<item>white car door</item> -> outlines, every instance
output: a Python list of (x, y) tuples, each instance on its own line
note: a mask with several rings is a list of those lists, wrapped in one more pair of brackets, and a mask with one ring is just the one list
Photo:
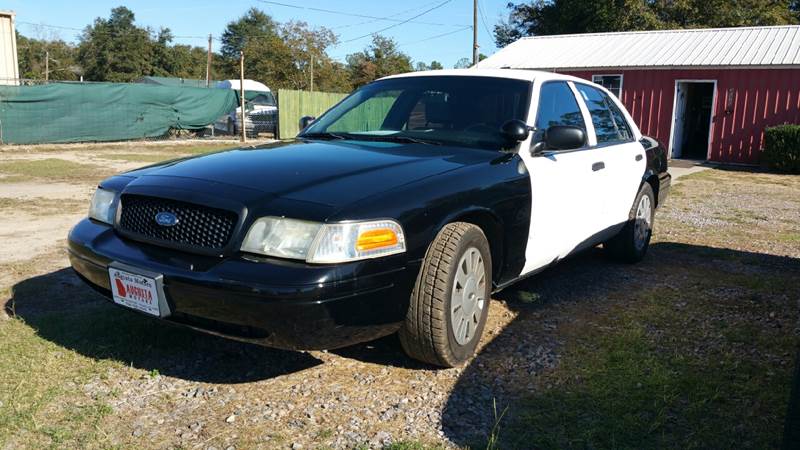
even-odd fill
[(606, 196), (601, 200), (604, 225), (603, 240), (614, 235), (628, 219), (628, 215), (639, 189), (646, 167), (646, 156), (642, 145), (638, 142), (641, 137), (639, 131), (625, 112), (624, 108), (615, 97), (596, 86), (575, 82), (575, 86), (587, 108), (591, 117), (597, 143), (597, 148), (601, 150), (608, 182)]
[[(560, 259), (585, 246), (603, 225), (601, 199), (606, 195), (607, 183), (601, 148), (597, 148), (592, 123), (584, 103), (577, 100), (577, 92), (572, 82), (561, 80), (534, 83), (531, 114), (527, 123), (533, 123), (537, 129), (521, 147), (520, 154), (530, 175), (532, 193), (531, 220), (526, 252), (526, 261), (522, 274), (529, 273)], [(528, 147), (541, 139), (544, 129), (554, 125), (570, 125), (580, 127), (587, 131), (588, 144), (580, 149), (560, 151), (546, 151), (542, 154), (533, 156)]]

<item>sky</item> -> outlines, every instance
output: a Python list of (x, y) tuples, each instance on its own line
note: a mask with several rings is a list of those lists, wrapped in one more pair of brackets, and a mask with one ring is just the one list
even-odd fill
[[(15, 11), (18, 32), (26, 36), (40, 38), (58, 38), (74, 43), (79, 33), (73, 29), (82, 29), (97, 17), (107, 17), (113, 7), (124, 5), (133, 11), (138, 25), (154, 28), (169, 27), (177, 37), (174, 42), (206, 47), (208, 34), (219, 37), (227, 24), (241, 16), (251, 7), (256, 7), (266, 12), (278, 21), (301, 20), (313, 26), (324, 26), (331, 29), (339, 36), (340, 44), (327, 52), (335, 59), (343, 61), (346, 55), (364, 49), (370, 42), (369, 34), (390, 27), (379, 34), (393, 38), (415, 63), (421, 61), (428, 63), (436, 59), (449, 69), (462, 57), (471, 58), (472, 32), (472, 0), (405, 0), (400, 2), (371, 0), (340, 0), (336, 1), (314, 0), (233, 0), (215, 1), (207, 0), (71, 1), (41, 0), (4, 0), (1, 9)], [(478, 24), (480, 52), (489, 55), (497, 51), (491, 32), (495, 23), (507, 16), (506, 0), (481, 0)], [(392, 19), (379, 20), (358, 15)], [(213, 46), (218, 51), (219, 41), (215, 40)], [(318, 9), (332, 10), (339, 13), (324, 12)]]

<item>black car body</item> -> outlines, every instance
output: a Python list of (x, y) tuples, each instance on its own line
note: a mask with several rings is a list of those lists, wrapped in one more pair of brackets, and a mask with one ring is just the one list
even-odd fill
[[(559, 158), (557, 149), (544, 149), (534, 156), (524, 145), (537, 139), (535, 131), (507, 148), (474, 140), (468, 142), (428, 141), (418, 137), (386, 138), (384, 134), (345, 136), (335, 133), (314, 133), (314, 125), (295, 141), (232, 150), (159, 164), (111, 177), (98, 187), (109, 194), (108, 224), (94, 218), (83, 219), (69, 233), (69, 253), (72, 266), (89, 285), (110, 297), (114, 280), (109, 270), (145, 277), (155, 283), (154, 311), (162, 319), (228, 337), (286, 349), (328, 349), (370, 340), (398, 331), (408, 319), (410, 302), (433, 241), (449, 223), (470, 223), (480, 228), (490, 246), (491, 292), (549, 265), (530, 266), (530, 248), (534, 199), (530, 158)], [(267, 216), (300, 219), (309, 223), (336, 224), (390, 218), (402, 227), (404, 251), (384, 256), (333, 263), (319, 263), (242, 251), (243, 242), (257, 219)], [(665, 152), (654, 140), (638, 136), (636, 158), (637, 182), (631, 188), (631, 196), (646, 184), (654, 193), (654, 203), (661, 204), (669, 186)], [(626, 221), (622, 220), (576, 246), (571, 244), (572, 251), (600, 243), (620, 232)], [(446, 80), (459, 76), (482, 83), (498, 77), (492, 74), (474, 77), (433, 74), (428, 79)], [(527, 93), (519, 101), (525, 105), (521, 120), (527, 119), (527, 106), (538, 96)], [(514, 75), (533, 91), (535, 74)], [(547, 80), (569, 79), (547, 73)], [(502, 117), (503, 122), (519, 117)]]

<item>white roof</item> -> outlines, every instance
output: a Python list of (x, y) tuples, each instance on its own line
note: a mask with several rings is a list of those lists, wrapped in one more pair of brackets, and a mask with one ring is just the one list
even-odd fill
[(673, 30), (541, 36), (523, 38), (507, 46), (478, 64), (477, 68), (492, 69), (506, 68), (519, 69), (543, 69), (547, 70), (564, 69), (602, 68), (677, 67), (761, 66), (800, 66), (800, 25), (753, 27)]
[(544, 81), (557, 79), (560, 80), (568, 80), (586, 82), (586, 80), (572, 76), (558, 73), (535, 70), (495, 69), (470, 68), (466, 69), (449, 69), (439, 70), (417, 71), (393, 75), (381, 79), (389, 79), (413, 77), (440, 76), (462, 76), (502, 78), (523, 80), (532, 82), (536, 79)]
[[(270, 89), (264, 84), (254, 80), (248, 79), (244, 79), (244, 87), (245, 91), (251, 91), (270, 92)], [(218, 82), (215, 86), (218, 88), (240, 90), (240, 80), (236, 79), (226, 80)]]

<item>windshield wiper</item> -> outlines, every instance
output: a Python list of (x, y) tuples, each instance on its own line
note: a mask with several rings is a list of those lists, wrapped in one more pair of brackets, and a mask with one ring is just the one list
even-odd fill
[(357, 135), (350, 135), (350, 138), (357, 140), (367, 140), (374, 141), (391, 142), (414, 143), (428, 145), (442, 145), (441, 142), (400, 135), (365, 135), (359, 134)]
[(348, 138), (339, 134), (328, 132), (317, 132), (313, 133), (305, 133), (298, 136), (301, 138), (317, 139), (330, 140), (334, 139), (341, 140)]

